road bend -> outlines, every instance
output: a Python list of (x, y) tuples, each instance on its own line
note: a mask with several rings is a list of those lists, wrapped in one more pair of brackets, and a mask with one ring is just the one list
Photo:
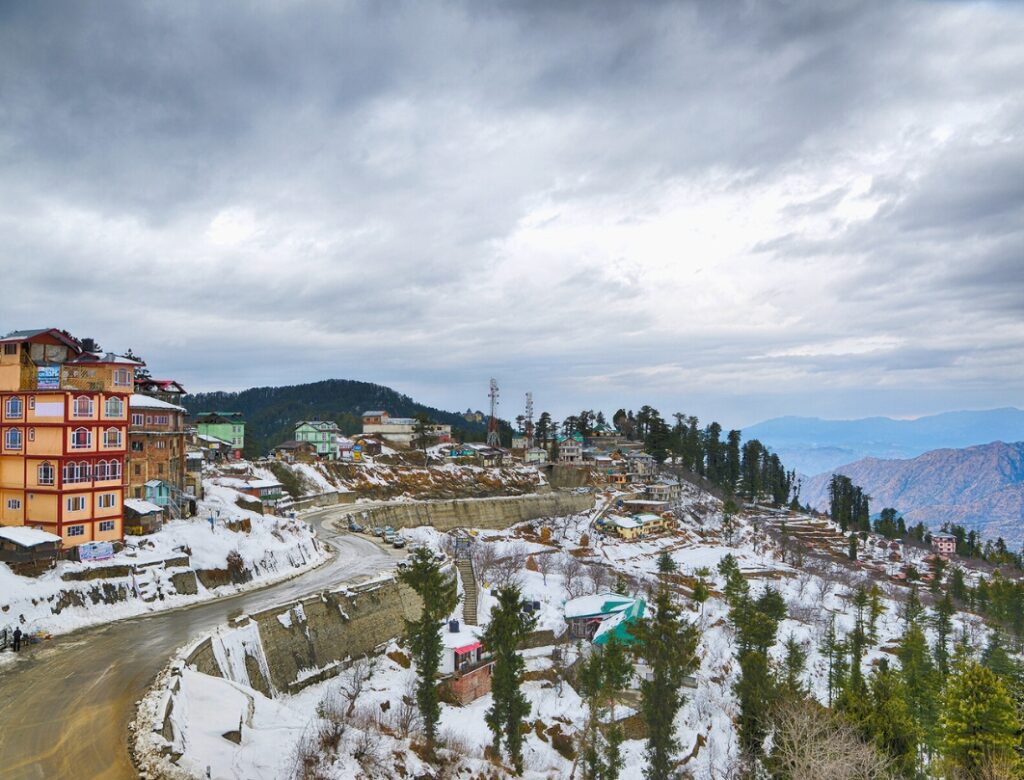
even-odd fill
[(336, 586), (357, 577), (392, 569), (397, 559), (369, 539), (336, 532), (335, 522), (353, 508), (335, 507), (305, 516), (317, 528), (320, 540), (332, 548), (335, 554), (326, 564), (278, 584), (166, 612), (137, 617), (79, 630), (35, 646), (0, 675), (0, 776), (6, 780), (125, 780), (138, 777), (128, 755), (128, 727), (138, 700), (175, 650), (190, 640), (240, 614), (258, 611)]

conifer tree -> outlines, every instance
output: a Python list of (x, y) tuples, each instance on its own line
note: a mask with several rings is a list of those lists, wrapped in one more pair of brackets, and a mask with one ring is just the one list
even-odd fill
[(915, 778), (918, 761), (919, 730), (908, 707), (905, 687), (899, 675), (884, 662), (872, 673), (869, 683), (870, 701), (867, 717), (863, 723), (865, 733), (883, 753), (889, 756), (900, 775), (907, 778)]
[(684, 678), (697, 667), (696, 649), (698, 637), (696, 629), (681, 618), (679, 608), (674, 604), (667, 588), (661, 587), (655, 596), (655, 616), (638, 620), (630, 630), (638, 643), (638, 652), (650, 669), (650, 677), (641, 681), (641, 708), (648, 727), (646, 755), (649, 765), (645, 777), (649, 780), (667, 780), (672, 776), (673, 756), (679, 746), (674, 735), (674, 719), (683, 701), (680, 689)]
[(730, 609), (730, 619), (737, 631), (737, 656), (740, 668), (740, 675), (735, 688), (740, 707), (738, 727), (741, 748), (747, 755), (758, 756), (762, 751), (769, 724), (769, 713), (775, 700), (777, 691), (770, 669), (768, 650), (775, 642), (778, 623), (785, 615), (785, 604), (778, 592), (768, 587), (755, 602), (747, 592), (737, 596)]
[(886, 610), (881, 598), (881, 593), (877, 585), (873, 584), (869, 592), (868, 615), (868, 636), (869, 642), (873, 645), (878, 644), (878, 621), (881, 616), (885, 614)]
[(497, 591), (497, 605), (491, 610), (491, 620), (480, 640), (495, 658), (492, 673), (492, 704), (485, 717), (493, 738), (492, 743), (495, 754), (499, 753), (503, 739), (511, 761), (518, 773), (522, 773), (522, 734), (521, 725), (530, 712), (530, 705), (521, 691), (522, 677), (526, 665), (517, 648), (536, 625), (536, 615), (526, 611), (519, 587), (512, 584)]
[(934, 651), (936, 663), (940, 673), (944, 676), (949, 672), (948, 638), (952, 630), (952, 617), (955, 613), (955, 608), (948, 593), (934, 606), (934, 615), (932, 621), (932, 626), (936, 634), (936, 641)]
[(633, 664), (625, 645), (613, 635), (603, 648), (594, 647), (591, 655), (581, 666), (577, 677), (581, 695), (588, 701), (589, 713), (581, 755), (585, 780), (616, 780), (623, 764), (620, 747), (624, 737), (622, 727), (615, 722), (602, 731), (601, 721), (605, 712), (611, 710), (614, 719), (614, 695), (628, 684), (633, 674)]
[(778, 687), (783, 694), (798, 699), (805, 698), (809, 692), (808, 687), (803, 677), (806, 668), (807, 652), (791, 633), (784, 644), (785, 655), (782, 664)]
[(399, 580), (414, 590), (420, 597), (423, 606), (418, 620), (405, 620), (405, 638), (417, 671), (416, 701), (422, 717), (428, 754), (433, 755), (437, 725), (440, 714), (440, 705), (435, 679), (439, 669), (443, 646), (441, 634), (442, 622), (455, 608), (459, 600), (454, 577), (444, 574), (430, 552), (424, 547), (413, 552), (410, 565), (399, 573)]
[(938, 715), (937, 700), (941, 687), (941, 680), (935, 668), (928, 650), (926, 637), (918, 624), (912, 621), (904, 634), (897, 650), (897, 656), (901, 665), (900, 675), (904, 685), (908, 709), (921, 734), (921, 741), (929, 754), (935, 747), (935, 733)]
[(828, 664), (827, 677), (827, 689), (828, 703), (830, 708), (836, 698), (846, 685), (846, 672), (848, 668), (845, 660), (847, 649), (846, 644), (837, 634), (834, 614), (830, 619), (818, 650), (825, 658)]
[(957, 660), (945, 691), (940, 722), (942, 755), (952, 772), (968, 778), (980, 777), (984, 768), (994, 762), (1003, 761), (1019, 766), (1015, 753), (1020, 725), (1014, 705), (1004, 686), (991, 670), (965, 656)]
[(670, 554), (666, 551), (662, 551), (657, 560), (657, 569), (659, 573), (663, 575), (672, 573), (677, 571), (677, 566)]
[(694, 584), (692, 595), (693, 600), (700, 605), (701, 613), (703, 616), (704, 605), (710, 596), (710, 591), (706, 582), (702, 577), (698, 577)]
[(918, 595), (917, 584), (911, 586), (909, 593), (903, 606), (902, 615), (908, 629), (911, 624), (917, 624), (924, 614), (924, 608)]

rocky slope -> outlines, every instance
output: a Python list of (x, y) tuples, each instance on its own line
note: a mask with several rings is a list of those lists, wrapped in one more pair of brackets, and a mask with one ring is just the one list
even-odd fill
[(1024, 442), (1011, 443), (993, 442), (961, 449), (939, 449), (905, 460), (865, 458), (805, 480), (801, 492), (801, 499), (822, 510), (828, 506), (828, 483), (832, 473), (844, 474), (863, 487), (871, 497), (872, 512), (891, 506), (901, 510), (910, 523), (922, 521), (929, 527), (936, 528), (947, 521), (978, 529), (987, 537), (1002, 536), (1015, 546), (1024, 540)]

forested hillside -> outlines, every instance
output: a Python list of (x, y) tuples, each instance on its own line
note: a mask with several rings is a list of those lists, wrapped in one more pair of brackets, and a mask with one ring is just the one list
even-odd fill
[[(905, 461), (868, 458), (839, 467), (834, 471), (848, 477), (869, 495), (873, 506), (896, 508), (910, 524), (922, 522), (936, 530), (943, 523), (959, 524), (982, 533), (987, 537), (1001, 536), (1015, 544), (1024, 541), (1024, 443), (994, 443), (962, 449), (939, 449)], [(801, 493), (802, 500), (819, 509), (828, 509), (831, 472), (804, 481)]]
[[(361, 416), (364, 411), (381, 409), (396, 417), (412, 417), (422, 412), (438, 423), (451, 425), (454, 434), (472, 439), (482, 439), (486, 432), (486, 422), (468, 421), (463, 414), (441, 410), (418, 403), (408, 396), (378, 384), (349, 380), (334, 379), (307, 384), (279, 387), (260, 387), (237, 392), (201, 393), (184, 397), (184, 403), (191, 414), (212, 410), (235, 411), (242, 413), (246, 421), (246, 455), (260, 455), (279, 442), (292, 438), (295, 422), (309, 419), (332, 420), (338, 423), (343, 432), (350, 434), (361, 431)], [(509, 428), (503, 424), (505, 436)]]

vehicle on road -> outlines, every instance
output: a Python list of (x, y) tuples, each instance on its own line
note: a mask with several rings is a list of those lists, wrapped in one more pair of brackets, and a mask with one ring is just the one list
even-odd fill
[(360, 524), (354, 521), (350, 521), (348, 525), (348, 531), (355, 533), (361, 533), (365, 530)]
[(392, 543), (392, 547), (396, 549), (401, 549), (405, 548), (406, 544), (405, 540), (400, 537), (396, 537)]
[(370, 530), (373, 536), (380, 537), (384, 536), (385, 529), (381, 527), (372, 527)]

